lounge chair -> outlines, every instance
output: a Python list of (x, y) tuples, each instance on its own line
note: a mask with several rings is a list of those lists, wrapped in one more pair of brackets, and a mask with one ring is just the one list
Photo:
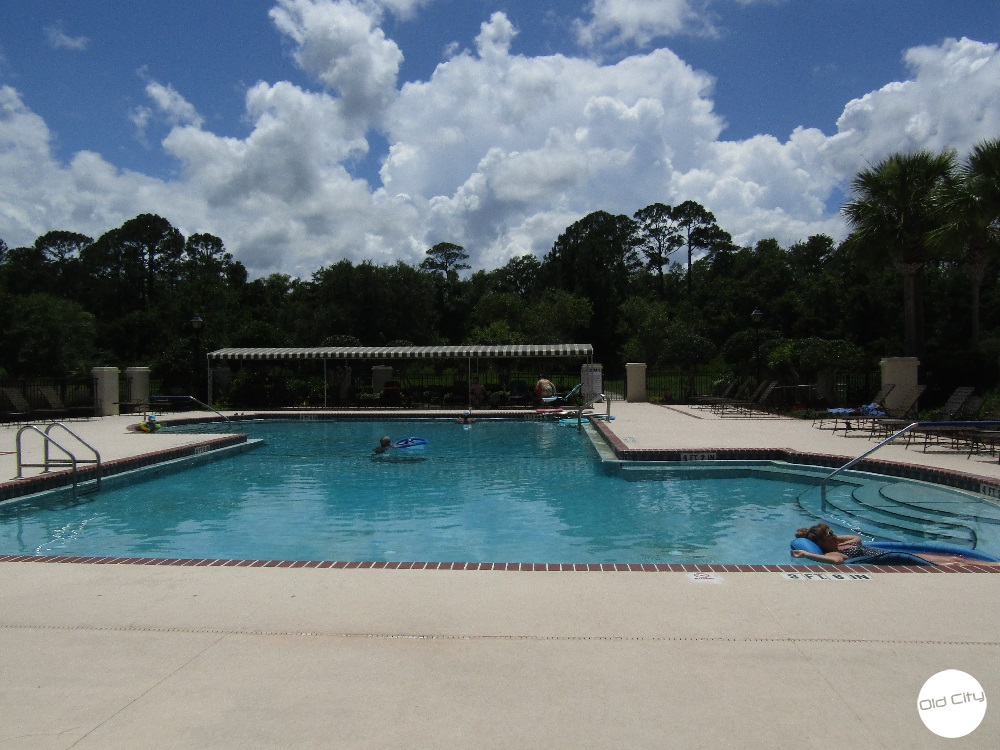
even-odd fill
[(897, 431), (916, 420), (917, 414), (917, 403), (926, 388), (926, 385), (917, 385), (907, 391), (896, 405), (888, 410), (888, 414), (883, 417), (864, 417), (870, 428), (869, 435), (870, 439), (877, 436), (888, 437), (892, 432)]
[(767, 386), (767, 381), (760, 381), (752, 391), (753, 379), (746, 379), (737, 387), (731, 396), (723, 398), (721, 397), (712, 401), (709, 405), (713, 412), (720, 413), (731, 407), (735, 407), (742, 403), (756, 400)]
[[(960, 387), (954, 391), (948, 400), (934, 416), (934, 421), (970, 421), (976, 419), (982, 408), (984, 398), (972, 396), (973, 387)], [(912, 430), (908, 435), (907, 446), (913, 439), (923, 436), (924, 443), (923, 448), (924, 453), (931, 441), (938, 443), (943, 438), (950, 438), (954, 444), (961, 441), (963, 434), (969, 432), (969, 427), (938, 427), (932, 425)]]
[(578, 384), (566, 394), (556, 394), (550, 397), (544, 397), (541, 399), (545, 408), (552, 408), (562, 406), (570, 405), (574, 398), (578, 397), (583, 384)]
[(828, 409), (826, 414), (818, 416), (813, 422), (813, 427), (817, 426), (822, 429), (824, 423), (832, 418), (834, 422), (833, 430), (835, 433), (841, 421), (845, 422), (845, 431), (851, 429), (849, 422), (859, 416), (865, 416), (862, 410), (866, 408), (874, 408), (885, 412), (885, 400), (895, 387), (895, 384), (883, 384), (879, 391), (862, 407), (851, 409)]
[[(762, 413), (767, 411), (766, 404), (775, 389), (777, 388), (779, 381), (776, 380), (763, 383), (763, 388), (759, 387), (753, 396), (746, 401), (729, 404), (723, 412), (723, 416), (741, 416), (745, 417), (752, 416), (756, 413)], [(727, 413), (731, 410), (732, 414)]]
[(691, 397), (691, 403), (697, 408), (706, 408), (722, 401), (731, 400), (735, 395), (740, 385), (740, 381), (734, 380), (721, 382), (714, 388), (712, 394)]
[(93, 405), (78, 405), (68, 406), (62, 399), (52, 386), (43, 385), (38, 387), (38, 391), (49, 405), (48, 411), (54, 416), (64, 416), (68, 418), (75, 416), (84, 416), (88, 417), (93, 416), (95, 410)]
[(27, 400), (19, 389), (11, 387), (3, 387), (1, 390), (9, 403), (10, 408), (0, 412), (4, 421), (15, 422), (29, 421), (34, 411)]

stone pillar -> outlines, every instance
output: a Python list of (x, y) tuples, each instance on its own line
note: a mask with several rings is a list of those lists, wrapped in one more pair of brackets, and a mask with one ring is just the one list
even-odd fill
[(603, 367), (599, 364), (585, 364), (581, 370), (581, 388), (583, 403), (588, 404), (593, 403), (597, 396), (603, 393)]
[(125, 369), (125, 375), (128, 386), (130, 412), (148, 411), (150, 407), (150, 367), (130, 367)]
[(92, 376), (95, 380), (95, 415), (100, 416), (114, 416), (119, 414), (119, 370), (115, 367), (94, 367), (92, 371)]
[(889, 394), (885, 401), (886, 408), (891, 413), (900, 405), (900, 401), (918, 384), (919, 359), (912, 357), (883, 358), (880, 362), (882, 385), (893, 384), (894, 388)]
[(372, 367), (372, 392), (379, 395), (384, 389), (385, 383), (392, 379), (393, 367), (377, 365)]
[(647, 365), (644, 363), (626, 363), (626, 400), (631, 403), (640, 402), (645, 402), (648, 400), (646, 376)]
[(817, 374), (816, 393), (822, 404), (828, 407), (833, 406), (844, 406), (842, 404), (837, 403), (837, 385), (836, 374), (834, 370), (829, 368), (820, 370)]

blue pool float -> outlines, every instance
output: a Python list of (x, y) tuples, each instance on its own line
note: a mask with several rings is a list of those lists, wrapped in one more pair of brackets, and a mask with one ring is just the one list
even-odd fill
[[(592, 418), (601, 421), (615, 420), (613, 415), (609, 417), (603, 415), (585, 414), (582, 418), (582, 422), (587, 422)], [(574, 416), (572, 417), (559, 419), (559, 424), (570, 426), (574, 426), (578, 424), (578, 418)]]
[(429, 443), (426, 438), (418, 437), (409, 437), (398, 440), (391, 447), (399, 449), (416, 448), (425, 446)]
[[(844, 564), (915, 565), (935, 565), (917, 555), (923, 552), (932, 553), (949, 554), (968, 558), (970, 562), (981, 561), (1000, 562), (1000, 558), (984, 553), (950, 545), (913, 543), (886, 541), (864, 541), (864, 547), (885, 552), (885, 554), (858, 557), (847, 560)], [(790, 548), (823, 555), (822, 549), (812, 540), (802, 537), (792, 539)]]

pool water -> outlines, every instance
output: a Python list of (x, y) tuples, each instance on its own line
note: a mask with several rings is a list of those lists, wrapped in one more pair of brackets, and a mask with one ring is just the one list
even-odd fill
[[(413, 422), (371, 421), (242, 422), (233, 427), (263, 441), (262, 446), (235, 456), (71, 500), (65, 493), (6, 503), (0, 507), (0, 554), (186, 558), (472, 562), (594, 563), (789, 563), (788, 543), (796, 528), (818, 522), (798, 500), (816, 481), (768, 472), (615, 472), (603, 468), (587, 435), (556, 423), (488, 420), (469, 425), (430, 420)], [(426, 448), (390, 450), (389, 461), (371, 459), (381, 435), (426, 437)], [(219, 433), (218, 423), (200, 429)]]

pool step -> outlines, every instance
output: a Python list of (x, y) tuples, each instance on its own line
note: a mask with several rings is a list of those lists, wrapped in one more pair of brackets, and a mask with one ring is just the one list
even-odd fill
[(895, 485), (844, 483), (827, 487), (827, 504), (823, 510), (819, 488), (799, 494), (798, 501), (803, 510), (813, 515), (868, 534), (875, 532), (881, 537), (905, 539), (916, 536), (933, 542), (950, 544), (974, 549), (979, 540), (975, 528), (956, 516), (923, 514), (917, 510), (898, 503), (882, 494), (883, 489)]
[[(933, 513), (916, 506), (902, 504), (892, 499), (891, 494), (894, 488), (898, 488), (899, 482), (888, 485), (868, 484), (856, 487), (851, 493), (854, 506), (848, 505), (848, 510), (868, 519), (869, 523), (876, 523), (888, 528), (900, 529), (909, 534), (974, 548), (978, 540), (976, 531), (967, 520), (948, 512)], [(931, 488), (920, 487), (915, 489), (931, 492)], [(956, 502), (953, 495), (952, 503)]]
[[(993, 525), (1000, 525), (1000, 506), (984, 497), (958, 495), (953, 491), (909, 483), (896, 483), (882, 487), (881, 492), (885, 498), (929, 516), (952, 518), (976, 524)], [(953, 509), (957, 502), (963, 502), (967, 507), (971, 502), (974, 507), (960, 510)]]

